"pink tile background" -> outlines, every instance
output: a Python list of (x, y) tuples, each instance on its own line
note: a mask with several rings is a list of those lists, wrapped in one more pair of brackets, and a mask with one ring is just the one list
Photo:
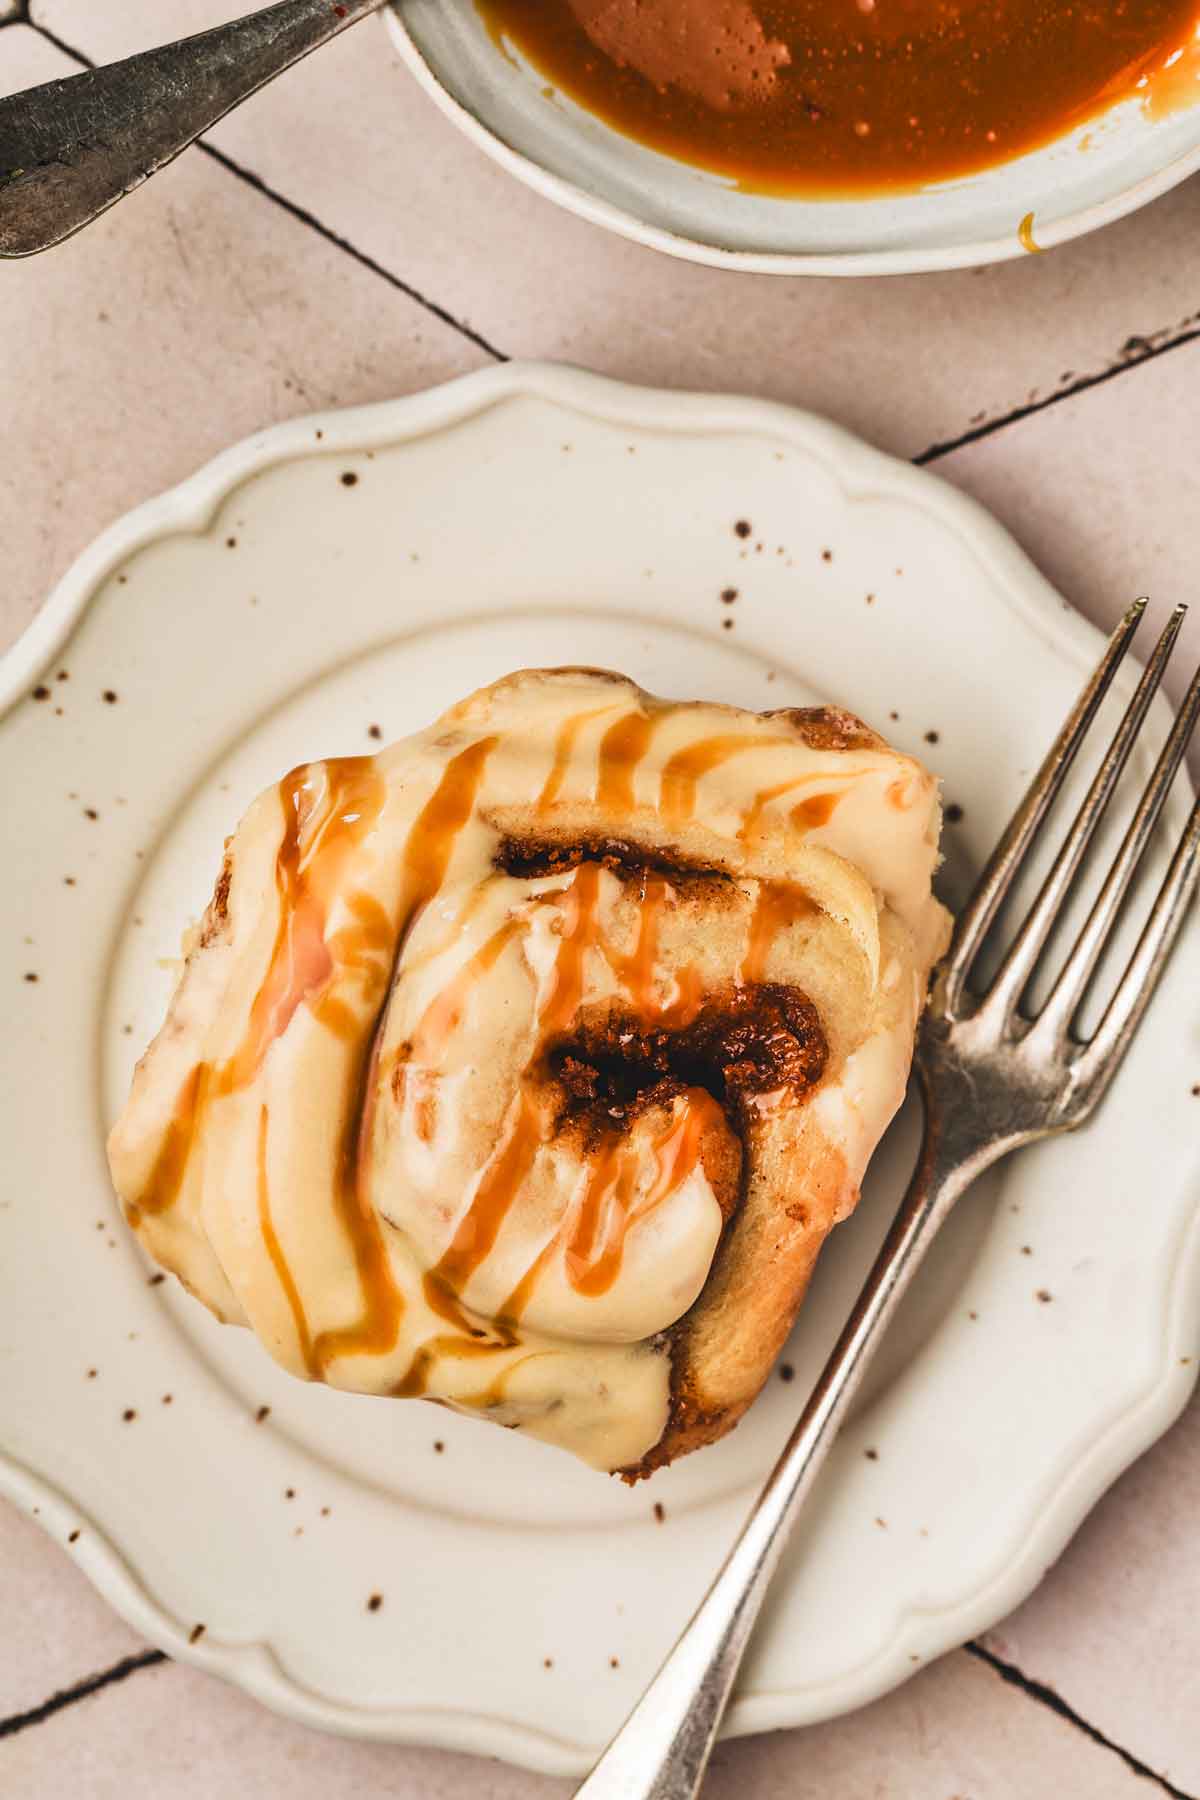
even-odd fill
[[(195, 149), (72, 244), (1, 274), (0, 649), (27, 624), (68, 562), (102, 526), (256, 427), (300, 412), (412, 391), (503, 354), (561, 358), (653, 384), (769, 394), (823, 411), (889, 450), (922, 457), (993, 508), (1070, 600), (1104, 624), (1137, 592), (1150, 592), (1159, 611), (1194, 592), (1200, 460), (1200, 185), (1194, 180), (1135, 217), (1051, 255), (973, 273), (850, 283), (736, 277), (675, 263), (607, 237), (517, 187), (456, 135), (402, 73), (379, 27), (368, 21), (226, 120), (211, 138), (219, 157)], [(1123, 1800), (1160, 1792), (1200, 1797), (1200, 1539), (1192, 1517), (1200, 1481), (1200, 1409), (1196, 1407), (1112, 1490), (1041, 1587), (982, 1647), (1027, 1679), (1016, 1686), (973, 1651), (959, 1651), (874, 1707), (823, 1727), (722, 1747), (709, 1785), (714, 1796), (1018, 1800), (1053, 1794)], [(0, 1794), (15, 1800), (62, 1796), (381, 1794), (404, 1800), (498, 1800), (566, 1794), (571, 1787), (461, 1757), (315, 1737), (191, 1669), (156, 1663), (18, 1730), (22, 1717), (52, 1696), (144, 1650), (71, 1565), (70, 1551), (0, 1507)], [(54, 78), (76, 66), (60, 44), (103, 61), (243, 11), (243, 0), (157, 0), (152, 21), (136, 0), (32, 0), (33, 21), (0, 28), (0, 93)], [(1054, 1690), (1084, 1725), (1053, 1709), (1030, 1683)], [(1200, 1039), (1180, 1049), (1200, 1081)], [(1193, 658), (1200, 653), (1200, 615), (1186, 629)], [(0, 22), (23, 9), (0, 0)]]

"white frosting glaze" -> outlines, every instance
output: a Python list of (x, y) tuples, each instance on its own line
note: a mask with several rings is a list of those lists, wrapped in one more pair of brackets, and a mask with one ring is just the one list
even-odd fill
[[(272, 1355), (294, 1372), (362, 1392), (426, 1394), (564, 1445), (604, 1469), (636, 1464), (660, 1438), (669, 1415), (670, 1329), (702, 1295), (735, 1191), (741, 1147), (735, 1121), (694, 1077), (638, 1076), (638, 1097), (582, 1089), (563, 1058), (581, 1056), (594, 1086), (589, 1033), (600, 1033), (624, 1070), (646, 1031), (676, 1035), (712, 1005), (766, 982), (811, 994), (830, 1043), (824, 1075), (811, 1094), (785, 1086), (751, 1095), (755, 1138), (769, 1141), (775, 1114), (801, 1105), (844, 1159), (847, 1211), (872, 1148), (903, 1093), (917, 1011), (945, 918), (929, 895), (939, 822), (935, 783), (920, 766), (871, 738), (814, 749), (802, 720), (655, 702), (625, 681), (585, 670), (518, 675), (469, 699), (428, 730), (373, 757), (307, 767), (255, 801), (228, 847), (227, 876), (192, 948), (165, 1026), (143, 1060), (109, 1146), (115, 1183), (145, 1244), (222, 1318), (251, 1325)], [(544, 873), (554, 854), (584, 839), (624, 843), (623, 862), (598, 843), (579, 865)], [(676, 877), (655, 872), (659, 856), (683, 867)]]

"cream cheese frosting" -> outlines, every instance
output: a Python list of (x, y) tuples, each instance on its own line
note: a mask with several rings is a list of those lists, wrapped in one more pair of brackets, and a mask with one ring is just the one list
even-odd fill
[[(604, 671), (524, 671), (472, 696), (425, 731), (373, 756), (302, 765), (253, 804), (227, 845), (224, 868), (161, 1031), (143, 1058), (108, 1145), (114, 1183), (145, 1247), (223, 1320), (249, 1325), (285, 1369), (356, 1392), (430, 1397), (563, 1446), (601, 1469), (636, 1469), (663, 1444), (679, 1401), (679, 1345), (759, 1206), (812, 1207), (814, 1243), (853, 1204), (866, 1162), (902, 1095), (929, 965), (944, 941), (946, 917), (931, 895), (940, 812), (933, 777), (846, 715), (829, 710), (759, 715), (711, 705), (664, 703)], [(805, 1194), (805, 1172), (835, 1168), (832, 1194)]]

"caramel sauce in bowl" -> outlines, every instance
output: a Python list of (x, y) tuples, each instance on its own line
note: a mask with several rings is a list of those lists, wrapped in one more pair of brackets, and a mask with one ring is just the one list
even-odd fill
[(762, 273), (872, 274), (977, 265), (1046, 249), (1130, 212), (1200, 166), (1200, 0), (1062, 0), (641, 0), (395, 0), (387, 16), (405, 59), (455, 124), (528, 185), (609, 229), (691, 260)]

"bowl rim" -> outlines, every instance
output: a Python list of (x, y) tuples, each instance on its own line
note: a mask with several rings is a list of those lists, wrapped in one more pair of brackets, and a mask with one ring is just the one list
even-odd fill
[(1047, 251), (1121, 219), (1171, 190), (1200, 168), (1200, 143), (1108, 197), (1038, 227), (1035, 249), (1031, 252), (1015, 229), (1001, 238), (982, 239), (949, 245), (822, 253), (733, 250), (648, 223), (632, 212), (553, 172), (506, 142), (445, 87), (421, 51), (402, 16), (403, 0), (387, 0), (379, 15), (404, 64), (444, 115), (478, 148), (527, 187), (571, 213), (620, 236), (680, 260), (746, 274), (851, 278), (938, 272), (976, 267)]

